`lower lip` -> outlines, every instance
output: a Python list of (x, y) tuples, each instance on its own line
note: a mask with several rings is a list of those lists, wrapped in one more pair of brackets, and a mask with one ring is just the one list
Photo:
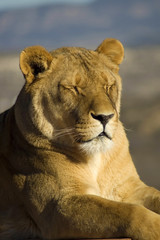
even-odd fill
[(91, 142), (93, 140), (97, 138), (105, 137), (109, 139), (110, 140), (111, 140), (113, 139), (104, 132), (101, 133), (96, 137), (92, 139), (85, 141), (79, 141), (79, 143), (83, 143), (81, 144)]

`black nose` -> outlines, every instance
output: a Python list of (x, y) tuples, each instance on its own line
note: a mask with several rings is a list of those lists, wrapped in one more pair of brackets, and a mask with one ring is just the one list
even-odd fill
[(115, 114), (111, 114), (107, 115), (103, 114), (96, 115), (92, 113), (91, 112), (91, 116), (95, 119), (101, 122), (104, 128), (108, 122), (114, 115)]

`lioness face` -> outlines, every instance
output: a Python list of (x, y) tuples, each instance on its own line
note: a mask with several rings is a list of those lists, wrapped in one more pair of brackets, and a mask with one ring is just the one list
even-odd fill
[[(54, 139), (57, 141), (61, 141), (61, 134), (66, 135), (65, 142), (70, 144), (75, 144), (85, 151), (105, 150), (108, 147), (110, 147), (116, 129), (118, 118), (118, 109), (119, 89), (120, 87), (115, 75), (111, 71), (105, 64), (99, 63), (99, 58), (98, 53), (91, 52), (80, 49), (76, 50), (73, 55), (69, 54), (69, 59), (65, 56), (64, 62), (61, 66), (59, 70), (61, 74), (60, 74), (56, 88), (57, 89), (56, 98), (60, 100), (55, 104), (58, 106), (57, 111), (57, 116), (59, 111), (63, 113), (63, 117), (60, 119), (54, 119), (53, 124), (59, 132), (54, 134)], [(69, 143), (69, 137), (72, 142)], [(49, 112), (52, 112), (50, 108)]]
[[(26, 85), (27, 92), (31, 92), (32, 97), (31, 98), (30, 109), (32, 120), (39, 130), (51, 141), (56, 144), (65, 148), (76, 148), (88, 153), (93, 153), (99, 151), (105, 151), (112, 146), (117, 127), (120, 101), (121, 81), (118, 72), (118, 67), (117, 60), (113, 61), (110, 55), (109, 56), (101, 52), (103, 42), (96, 51), (87, 50), (82, 48), (61, 48), (50, 53), (49, 57), (52, 56), (52, 60), (47, 70), (44, 71), (45, 67), (38, 65), (39, 69), (43, 69), (36, 76), (36, 80), (28, 81)], [(26, 77), (30, 75), (23, 70), (23, 66), (24, 58), (20, 62), (22, 71)], [(36, 70), (34, 64), (34, 71), (29, 69), (34, 77)], [(115, 39), (118, 45), (122, 48), (122, 45)], [(29, 64), (33, 67), (33, 62)], [(109, 46), (109, 41), (108, 43), (107, 49)]]

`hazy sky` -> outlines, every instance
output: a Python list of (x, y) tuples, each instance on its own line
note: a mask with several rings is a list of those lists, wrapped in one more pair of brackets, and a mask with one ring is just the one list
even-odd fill
[(48, 3), (63, 3), (61, 2), (70, 3), (87, 3), (92, 1), (94, 0), (0, 0), (0, 10), (3, 9), (13, 8), (24, 7), (30, 6), (43, 4)]

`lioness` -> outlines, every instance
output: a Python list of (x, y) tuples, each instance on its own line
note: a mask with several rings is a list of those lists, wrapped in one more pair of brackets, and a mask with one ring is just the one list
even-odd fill
[(124, 50), (122, 45), (117, 39), (105, 39), (95, 51), (75, 47), (63, 48), (50, 52), (40, 46), (29, 47), (23, 50), (20, 55), (20, 67), (26, 80), (25, 84), (18, 97), (14, 106), (0, 115), (0, 240), (20, 240), (30, 238), (50, 239), (73, 238), (95, 238), (130, 237), (135, 240), (160, 240), (160, 191), (147, 186), (140, 180), (130, 156), (128, 142), (122, 124), (119, 119), (121, 90), (121, 79), (118, 73), (120, 64), (123, 60)]

